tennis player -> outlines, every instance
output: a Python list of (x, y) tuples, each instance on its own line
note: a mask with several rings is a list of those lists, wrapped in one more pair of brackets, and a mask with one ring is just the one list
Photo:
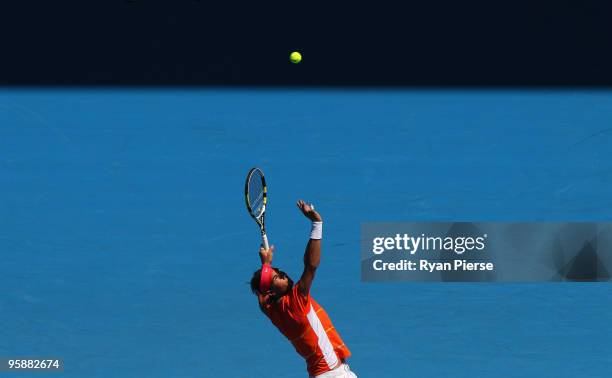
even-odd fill
[(262, 247), (259, 252), (262, 268), (255, 272), (251, 280), (251, 290), (257, 295), (260, 308), (285, 337), (292, 343), (298, 354), (305, 359), (309, 376), (319, 378), (357, 378), (345, 362), (351, 353), (340, 337), (325, 311), (310, 295), (311, 286), (320, 262), (322, 230), (322, 219), (312, 206), (301, 200), (296, 205), (312, 223), (311, 234), (304, 255), (304, 269), (301, 277), (295, 285), (287, 274), (275, 267), (271, 267), (274, 246), (267, 250)]

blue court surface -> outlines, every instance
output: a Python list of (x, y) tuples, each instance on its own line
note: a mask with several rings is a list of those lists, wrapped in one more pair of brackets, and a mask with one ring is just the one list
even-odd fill
[[(213, 88), (204, 90), (15, 89), (0, 92), (0, 356), (61, 356), (65, 363), (64, 377), (306, 377), (305, 365), (291, 346), (259, 310), (246, 282), (258, 265), (259, 230), (245, 210), (242, 187), (249, 167), (262, 166), (270, 188), (266, 223), (270, 240), (277, 248), (274, 263), (298, 279), (310, 225), (294, 206), (299, 197), (315, 203), (325, 221), (323, 259), (311, 293), (326, 309), (353, 355), (349, 365), (361, 377), (609, 377), (612, 370), (612, 288), (609, 283), (455, 284), (394, 283), (368, 284), (360, 282), (359, 224), (368, 221), (472, 220), (476, 221), (587, 220), (610, 221), (612, 204), (612, 92), (565, 91), (234, 90)], [(39, 374), (0, 373), (4, 376), (43, 376)]]

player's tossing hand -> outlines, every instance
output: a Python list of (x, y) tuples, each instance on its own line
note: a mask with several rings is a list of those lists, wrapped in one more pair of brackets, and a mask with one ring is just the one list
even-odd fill
[(261, 246), (259, 252), (260, 259), (262, 264), (271, 264), (272, 262), (273, 256), (274, 246), (270, 246), (270, 248), (266, 250), (263, 246)]
[(302, 200), (298, 200), (297, 202), (297, 206), (302, 212), (305, 216), (313, 222), (321, 222), (322, 220), (321, 216), (320, 215), (316, 210), (315, 212), (314, 206), (311, 204), (307, 204)]

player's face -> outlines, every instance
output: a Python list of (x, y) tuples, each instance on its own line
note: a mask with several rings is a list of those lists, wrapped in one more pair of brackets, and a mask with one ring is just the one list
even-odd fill
[(271, 290), (277, 295), (284, 295), (287, 291), (289, 287), (289, 280), (286, 274), (282, 272), (280, 273), (274, 272), (272, 278), (271, 286)]

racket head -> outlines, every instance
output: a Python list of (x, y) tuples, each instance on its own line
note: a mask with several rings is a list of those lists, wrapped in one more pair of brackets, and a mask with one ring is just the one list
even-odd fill
[(262, 227), (263, 225), (263, 215), (264, 215), (267, 202), (267, 188), (264, 175), (262, 170), (256, 167), (251, 169), (247, 175), (245, 186), (245, 199), (248, 212)]

